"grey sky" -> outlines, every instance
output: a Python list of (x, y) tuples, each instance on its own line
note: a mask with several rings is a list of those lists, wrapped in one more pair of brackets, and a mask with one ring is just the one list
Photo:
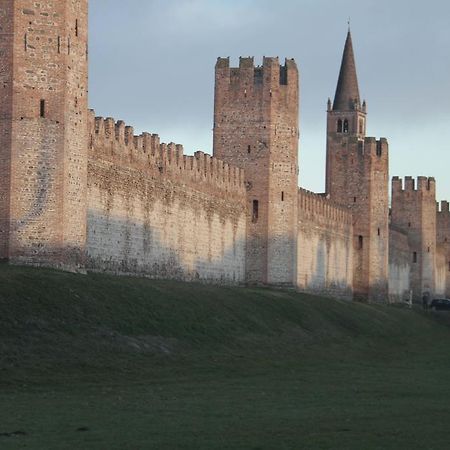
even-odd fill
[(295, 58), (301, 73), (301, 102), (300, 185), (317, 192), (324, 189), (326, 102), (328, 97), (333, 98), (347, 29), (347, 21), (350, 17), (361, 94), (368, 104), (368, 135), (389, 138), (391, 175), (424, 175), (437, 177), (438, 199), (450, 198), (450, 6), (449, 0), (430, 0), (426, 2), (395, 0), (164, 0), (90, 0), (90, 106), (100, 115), (124, 120), (138, 131), (158, 132), (164, 141), (184, 144), (186, 153), (201, 149), (210, 153), (212, 149), (214, 67), (217, 56), (230, 56), (235, 66), (239, 56), (255, 56), (255, 62), (260, 63), (263, 55)]

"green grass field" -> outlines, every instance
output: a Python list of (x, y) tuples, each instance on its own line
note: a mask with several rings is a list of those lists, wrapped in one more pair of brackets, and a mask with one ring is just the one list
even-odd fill
[(410, 310), (403, 307), (355, 304), (303, 295), (288, 291), (210, 287), (203, 285), (95, 275), (79, 275), (0, 265), (0, 449), (265, 449), (450, 449), (450, 318), (443, 314), (425, 314), (419, 309)]

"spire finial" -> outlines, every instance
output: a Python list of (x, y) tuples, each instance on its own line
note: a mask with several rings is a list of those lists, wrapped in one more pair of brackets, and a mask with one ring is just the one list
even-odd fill
[(351, 18), (349, 15), (348, 20), (347, 24), (348, 22), (348, 29), (349, 33), (351, 30)]

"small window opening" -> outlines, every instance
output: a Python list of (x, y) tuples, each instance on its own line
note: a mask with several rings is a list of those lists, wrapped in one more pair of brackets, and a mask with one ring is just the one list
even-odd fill
[(45, 100), (41, 99), (40, 102), (40, 116), (41, 118), (45, 118), (46, 110)]
[(343, 129), (343, 123), (341, 119), (340, 118), (337, 122), (337, 131), (338, 133), (342, 133)]
[(450, 263), (449, 261), (448, 265), (449, 273), (450, 271)]
[(283, 190), (281, 193), (281, 201), (284, 202), (285, 195)]
[(71, 45), (70, 36), (68, 39), (68, 53), (70, 56), (71, 50)]
[(353, 200), (355, 204), (357, 201), (357, 197), (354, 197)]
[(252, 218), (252, 222), (255, 223), (258, 221), (259, 215), (259, 201), (257, 200), (253, 200), (253, 207)]
[(413, 252), (413, 263), (417, 263), (417, 252)]
[(79, 36), (79, 32), (78, 19), (76, 19), (75, 24), (75, 36), (77, 37)]
[(363, 249), (363, 236), (360, 235), (358, 238), (358, 245), (360, 250)]
[(24, 49), (26, 53), (28, 49), (28, 47), (27, 32), (26, 34), (25, 32), (24, 39)]
[(248, 145), (247, 151), (249, 155), (251, 152), (251, 145)]
[(75, 107), (77, 108), (78, 106), (78, 99), (79, 98), (75, 97), (74, 102)]
[(408, 222), (408, 227), (411, 228), (411, 222)]
[(377, 141), (377, 143), (376, 152), (377, 156), (382, 156), (382, 146), (380, 141)]
[(379, 227), (378, 229), (378, 236), (382, 235), (381, 234), (381, 231)]
[(59, 35), (58, 37), (57, 43), (58, 47), (58, 54), (62, 53), (61, 52), (61, 38)]
[(428, 254), (429, 253), (430, 253), (431, 250), (429, 246), (427, 249)]
[(343, 133), (349, 133), (349, 123), (347, 119), (345, 119), (343, 125)]

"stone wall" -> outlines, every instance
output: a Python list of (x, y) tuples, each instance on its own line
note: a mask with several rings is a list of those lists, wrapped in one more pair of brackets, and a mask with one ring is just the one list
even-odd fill
[(353, 230), (351, 213), (321, 196), (299, 188), (298, 195), (298, 232), (297, 279), (297, 286), (300, 291), (348, 299), (352, 299), (353, 265)]
[(410, 285), (411, 259), (411, 255), (407, 233), (401, 229), (393, 225), (389, 226), (389, 301), (392, 303), (405, 301), (409, 299)]
[(182, 147), (174, 144), (159, 144), (159, 136), (146, 134), (135, 136), (133, 129), (113, 120), (91, 117), (88, 174), (88, 235), (87, 240), (88, 270), (138, 274), (159, 278), (172, 278), (186, 280), (199, 280), (220, 283), (243, 283), (245, 279), (245, 239), (246, 225), (245, 190), (242, 171), (200, 152), (192, 156), (184, 156)]

